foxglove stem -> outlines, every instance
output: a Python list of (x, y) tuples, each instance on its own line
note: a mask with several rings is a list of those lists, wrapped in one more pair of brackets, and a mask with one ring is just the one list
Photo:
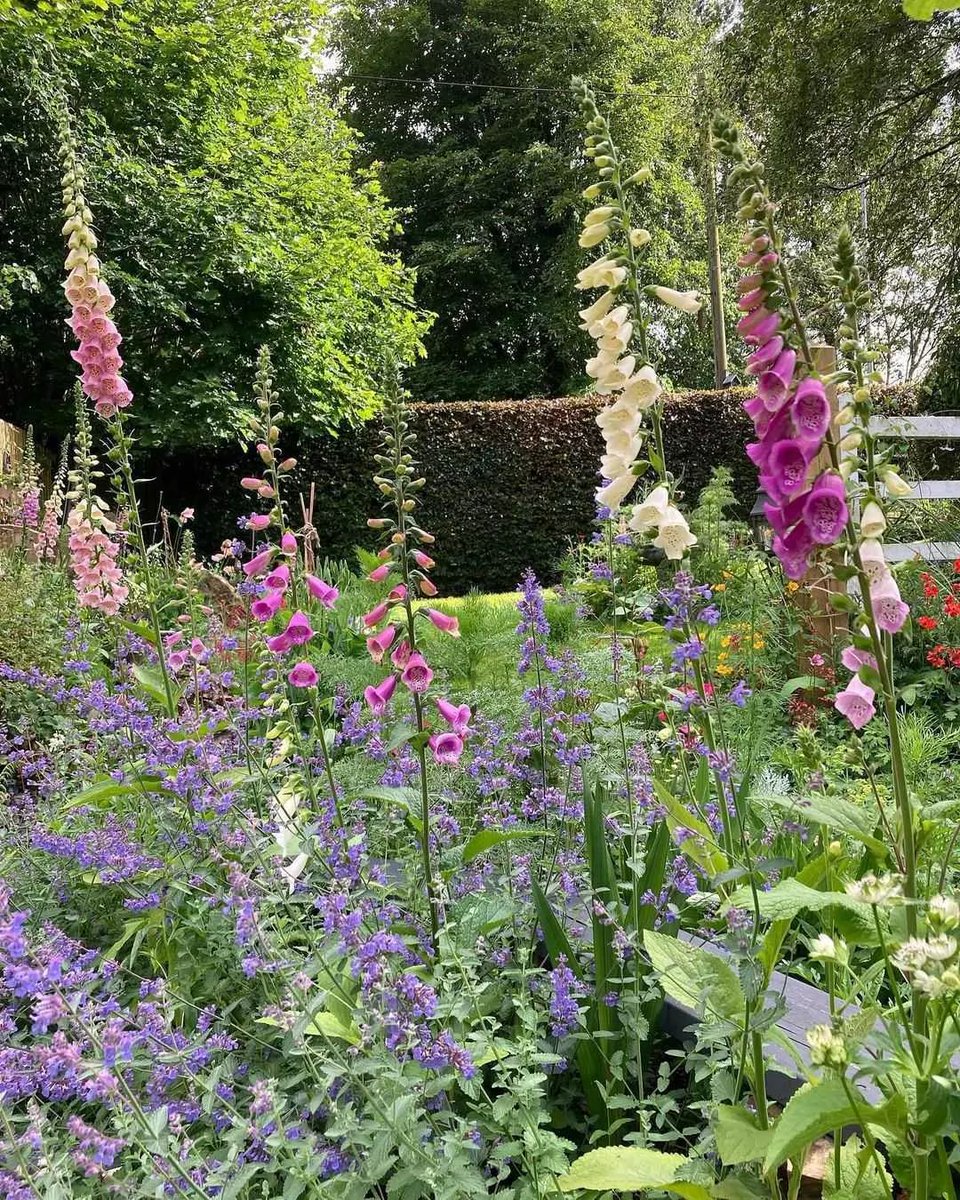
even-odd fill
[(146, 540), (140, 515), (131, 460), (129, 450), (130, 443), (125, 431), (122, 414), (118, 412), (112, 422), (111, 432), (117, 454), (117, 464), (125, 495), (128, 514), (140, 556), (145, 588), (147, 609), (154, 638), (160, 672), (169, 715), (174, 717), (177, 706), (166, 658), (160, 617)]
[[(407, 501), (413, 498), (406, 495), (408, 477), (403, 461), (405, 432), (401, 406), (398, 395), (391, 406), (393, 473), (392, 485), (396, 516), (396, 528), (395, 533), (400, 549), (398, 556), (404, 593), (402, 606), (405, 618), (406, 636), (412, 654), (417, 652), (416, 618), (413, 606), (413, 590), (415, 582), (411, 574), (408, 546), (409, 529)], [(438, 951), (441, 907), (432, 864), (430, 806), (427, 766), (428, 732), (426, 726), (422, 694), (413, 690), (412, 694), (417, 736), (415, 742), (419, 768), (421, 811), (419, 837), (430, 918), (431, 946), (435, 957)]]

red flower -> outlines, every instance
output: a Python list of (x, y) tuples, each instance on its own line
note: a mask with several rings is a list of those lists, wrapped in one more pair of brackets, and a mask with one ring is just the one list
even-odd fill
[(925, 597), (930, 598), (936, 598), (939, 594), (939, 588), (931, 575), (927, 572), (921, 572), (920, 577), (923, 587)]
[(943, 611), (946, 616), (952, 618), (960, 617), (960, 600), (953, 596), (949, 596), (945, 601)]
[(952, 648), (949, 652), (950, 665), (956, 668), (960, 666), (960, 648)]
[(933, 667), (941, 669), (946, 666), (946, 653), (948, 648), (942, 644), (934, 647), (927, 654), (927, 660)]
[(960, 558), (953, 561), (953, 570), (955, 574), (960, 574)]
[(918, 625), (925, 630), (932, 630), (938, 628), (938, 622), (935, 618), (928, 616), (920, 616), (918, 619)]

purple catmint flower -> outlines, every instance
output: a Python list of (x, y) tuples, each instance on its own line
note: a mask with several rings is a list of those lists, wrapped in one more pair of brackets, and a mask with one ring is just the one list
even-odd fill
[(731, 689), (729, 693), (729, 700), (737, 707), (743, 708), (752, 694), (752, 690), (747, 685), (745, 681), (739, 680)]
[(579, 1024), (580, 1013), (577, 1001), (582, 994), (582, 990), (573, 972), (561, 955), (557, 965), (549, 974), (549, 978), (551, 990), (549, 1008), (552, 1036), (561, 1037), (572, 1032)]

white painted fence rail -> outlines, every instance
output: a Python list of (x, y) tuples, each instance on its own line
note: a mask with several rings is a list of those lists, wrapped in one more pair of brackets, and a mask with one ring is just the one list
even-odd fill
[[(876, 437), (888, 439), (960, 441), (960, 416), (943, 416), (923, 415), (906, 417), (873, 417), (870, 423), (870, 432)], [(902, 543), (888, 543), (883, 546), (886, 560), (894, 563), (920, 558), (927, 562), (943, 562), (960, 558), (960, 542), (931, 540)], [(915, 485), (911, 494), (902, 499), (909, 501), (936, 500), (960, 500), (960, 480), (922, 480)]]

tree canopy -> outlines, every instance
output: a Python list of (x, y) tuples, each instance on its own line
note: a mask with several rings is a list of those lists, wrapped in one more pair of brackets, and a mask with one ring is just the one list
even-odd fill
[[(661, 5), (639, 0), (355, 0), (340, 12), (333, 35), (339, 58), (336, 78), (369, 160), (382, 162), (383, 188), (401, 212), (403, 231), (396, 243), (405, 261), (417, 269), (417, 300), (437, 316), (426, 341), (428, 356), (410, 375), (414, 394), (426, 400), (481, 399), (557, 394), (582, 388), (584, 348), (576, 323), (571, 282), (585, 255), (577, 246), (580, 189), (590, 180), (571, 170), (579, 153), (579, 115), (568, 91), (569, 77), (580, 74), (599, 90), (615, 124), (619, 142), (639, 165), (653, 165), (648, 218), (653, 240), (648, 257), (652, 281), (685, 288), (705, 283), (702, 213), (695, 172), (698, 144), (695, 69), (705, 33), (686, 3)], [(665, 339), (678, 338), (687, 384), (709, 379), (709, 337), (703, 328), (685, 331), (668, 320), (660, 332)]]
[(62, 94), (72, 112), (106, 272), (114, 287), (140, 441), (170, 447), (224, 439), (234, 430), (237, 408), (248, 404), (257, 346), (270, 343), (288, 412), (301, 428), (315, 431), (371, 411), (377, 401), (371, 379), (385, 353), (402, 362), (413, 357), (425, 323), (413, 305), (411, 275), (385, 246), (397, 223), (374, 174), (357, 166), (354, 137), (316, 82), (316, 54), (311, 44), (324, 13), (312, 0), (92, 0), (24, 6), (7, 2), (0, 27), (0, 358), (4, 415), (56, 432), (70, 423), (63, 396), (72, 375), (63, 316), (56, 105)]

